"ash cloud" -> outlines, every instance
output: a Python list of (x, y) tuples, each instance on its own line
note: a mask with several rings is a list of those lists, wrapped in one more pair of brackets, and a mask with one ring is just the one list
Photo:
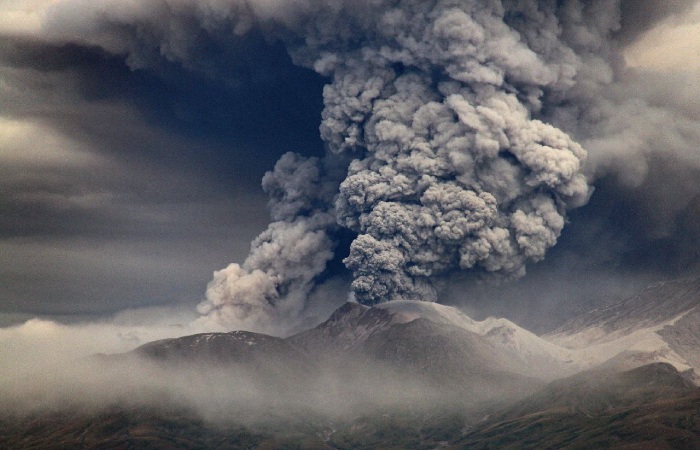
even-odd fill
[[(676, 1), (663, 4), (614, 0), (582, 1), (335, 1), (211, 1), (199, 2), (155, 1), (129, 6), (105, 2), (59, 1), (42, 10), (41, 40), (95, 47), (124, 58), (132, 69), (150, 70), (164, 61), (235, 84), (250, 54), (246, 49), (252, 36), (283, 44), (294, 62), (327, 78), (320, 131), (327, 153), (310, 157), (287, 153), (263, 180), (273, 222), (253, 241), (248, 259), (217, 272), (199, 309), (204, 319), (233, 326), (267, 330), (275, 324), (298, 320), (329, 264), (341, 258), (353, 275), (353, 297), (366, 305), (396, 298), (440, 301), (441, 283), (464, 269), (485, 277), (516, 278), (524, 276), (527, 265), (541, 260), (560, 238), (570, 215), (589, 227), (619, 223), (625, 211), (633, 211), (628, 223), (618, 226), (627, 241), (627, 256), (683, 230), (698, 194), (700, 124), (694, 106), (678, 112), (678, 98), (658, 95), (658, 85), (670, 86), (669, 81), (625, 67), (624, 48), (661, 20), (688, 10), (695, 2)], [(348, 248), (343, 248), (347, 232), (356, 236)], [(601, 189), (585, 209), (594, 185)]]
[[(333, 79), (325, 89), (321, 131), (329, 155), (348, 155), (351, 160), (337, 196), (321, 210), (297, 214), (283, 221), (285, 229), (299, 221), (316, 221), (328, 214), (333, 219), (323, 229), (329, 234), (339, 225), (358, 234), (344, 263), (354, 274), (353, 291), (358, 302), (369, 304), (400, 298), (437, 301), (435, 279), (458, 269), (473, 269), (515, 277), (524, 275), (526, 262), (541, 260), (548, 248), (554, 245), (564, 225), (567, 209), (585, 204), (590, 190), (581, 169), (587, 153), (565, 133), (532, 117), (544, 87), (573, 84), (573, 72), (562, 69), (560, 62), (541, 59), (504, 21), (506, 11), (499, 6), (443, 2), (404, 2), (398, 7), (383, 3), (368, 5), (366, 14), (358, 14), (340, 3), (337, 10), (323, 10), (303, 29), (304, 45), (288, 44), (294, 60)], [(294, 281), (294, 275), (274, 269), (278, 282), (261, 286), (261, 305), (278, 305), (277, 294), (288, 281), (306, 291), (307, 280)], [(276, 222), (253, 244), (252, 259), (281, 226)], [(307, 277), (321, 273), (324, 267), (314, 261), (305, 265)], [(277, 250), (277, 258), (303, 261), (303, 250), (289, 257)], [(233, 285), (245, 276), (234, 266)], [(247, 272), (254, 277), (256, 267), (248, 263)], [(276, 242), (282, 242), (287, 233), (280, 233)]]
[[(346, 154), (352, 158), (331, 212), (339, 225), (358, 234), (344, 263), (354, 274), (353, 297), (365, 305), (398, 298), (437, 301), (440, 278), (463, 269), (515, 278), (524, 275), (527, 263), (541, 260), (558, 239), (567, 220), (567, 211), (585, 204), (591, 191), (588, 183), (613, 172), (621, 184), (646, 182), (648, 161), (670, 146), (654, 142), (655, 136), (632, 137), (641, 121), (627, 117), (631, 105), (645, 102), (639, 95), (629, 96), (632, 83), (626, 77), (621, 42), (647, 28), (662, 16), (689, 6), (678, 4), (643, 20), (623, 18), (631, 6), (609, 1), (588, 3), (496, 2), (486, 5), (469, 2), (403, 2), (398, 6), (375, 3), (366, 14), (344, 11), (342, 3), (336, 11), (322, 12), (304, 30), (305, 45), (287, 44), (295, 61), (333, 79), (324, 90), (324, 108), (320, 130), (329, 154)], [(644, 104), (640, 120), (655, 123), (664, 112)], [(633, 100), (616, 103), (614, 92), (620, 90)], [(684, 148), (669, 158), (682, 163)], [(674, 140), (681, 145), (698, 140), (693, 137)], [(323, 269), (310, 267), (309, 274), (317, 274)], [(584, 147), (592, 153), (589, 165)]]
[(270, 197), (269, 208), (273, 223), (251, 243), (251, 253), (242, 265), (234, 263), (214, 274), (214, 278), (207, 288), (206, 301), (199, 305), (198, 312), (221, 323), (234, 323), (245, 328), (275, 332), (274, 324), (269, 323), (270, 317), (299, 317), (308, 302), (315, 280), (325, 269), (328, 262), (333, 258), (336, 245), (333, 234), (338, 227), (335, 216), (331, 212), (340, 173), (330, 163), (325, 165), (317, 158), (306, 158), (294, 153), (286, 153), (277, 163), (274, 170), (265, 175), (261, 184)]

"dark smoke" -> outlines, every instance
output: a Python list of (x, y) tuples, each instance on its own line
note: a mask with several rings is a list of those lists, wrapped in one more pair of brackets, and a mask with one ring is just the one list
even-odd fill
[[(640, 189), (639, 200), (652, 211), (670, 195), (655, 189), (659, 179), (678, 172), (678, 180), (692, 180), (700, 167), (697, 157), (700, 127), (695, 119), (671, 117), (665, 100), (653, 99), (653, 90), (625, 67), (622, 48), (663, 17), (688, 9), (692, 2), (674, 1), (657, 8), (655, 2), (554, 0), (312, 1), (234, 1), (172, 2), (166, 0), (134, 3), (60, 1), (48, 10), (44, 26), (45, 39), (92, 45), (125, 57), (133, 68), (149, 67), (162, 58), (195, 70), (212, 70), (202, 48), (212, 43), (227, 48), (236, 65), (237, 46), (252, 29), (271, 41), (282, 41), (295, 62), (328, 77), (320, 131), (328, 152), (320, 159), (287, 153), (264, 179), (273, 223), (253, 242), (248, 259), (215, 273), (199, 312), (221, 323), (261, 329), (283, 319), (297, 317), (338, 249), (339, 235), (356, 234), (344, 263), (353, 273), (352, 289), (357, 300), (368, 305), (397, 298), (438, 301), (441, 279), (462, 270), (508, 278), (523, 277), (527, 263), (541, 260), (559, 238), (570, 210), (587, 204), (594, 181), (604, 179), (620, 190)], [(686, 183), (666, 213), (673, 218), (699, 194), (697, 184)], [(663, 234), (665, 219), (648, 231)]]
[[(315, 200), (317, 170), (303, 169), (294, 174), (295, 184), (289, 205), (274, 198), (273, 219), (278, 219), (253, 245), (251, 256), (242, 269), (236, 265), (218, 273), (208, 292), (208, 301), (201, 311), (227, 315), (230, 308), (240, 314), (239, 298), (253, 299), (266, 310), (283, 310), (287, 304), (302, 306), (314, 279), (331, 257), (332, 243), (325, 238), (339, 225), (358, 234), (344, 263), (355, 274), (352, 286), (356, 299), (366, 305), (397, 298), (437, 301), (435, 279), (457, 269), (472, 269), (514, 277), (524, 275), (526, 261), (538, 261), (554, 245), (565, 223), (566, 209), (584, 204), (590, 191), (581, 171), (586, 152), (564, 132), (531, 117), (539, 109), (543, 87), (562, 88), (573, 83), (574, 71), (566, 71), (559, 60), (541, 60), (504, 21), (507, 11), (495, 3), (486, 7), (475, 2), (404, 2), (397, 7), (387, 4), (366, 5), (372, 10), (360, 15), (340, 5), (338, 10), (322, 13), (304, 27), (304, 45), (289, 44), (294, 60), (332, 78), (332, 83), (324, 89), (325, 107), (320, 131), (330, 154), (344, 154), (352, 158), (345, 177), (332, 191), (333, 202)], [(294, 213), (283, 218), (274, 211), (282, 205)], [(300, 275), (279, 264), (289, 260)], [(286, 172), (278, 167), (269, 178), (276, 179)], [(314, 242), (288, 253), (299, 242)], [(553, 17), (556, 11), (542, 11)]]

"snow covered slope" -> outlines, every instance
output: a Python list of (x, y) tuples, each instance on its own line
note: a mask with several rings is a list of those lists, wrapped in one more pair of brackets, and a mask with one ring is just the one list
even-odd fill
[[(506, 319), (497, 318), (475, 321), (456, 308), (434, 303), (407, 301), (393, 301), (365, 309), (361, 316), (381, 317), (381, 327), (387, 327), (397, 323), (408, 323), (419, 318), (438, 323), (456, 326), (481, 336), (497, 348), (500, 354), (507, 354), (519, 372), (545, 378), (557, 378), (602, 365), (625, 370), (652, 363), (669, 363), (681, 372), (700, 373), (700, 279), (690, 278), (655, 284), (611, 307), (595, 310), (575, 318), (553, 333), (540, 337)], [(372, 335), (372, 327), (363, 327), (357, 337)]]
[(608, 307), (593, 310), (572, 319), (548, 335), (563, 343), (568, 342), (572, 345), (584, 345), (603, 340), (613, 340), (641, 329), (647, 329), (668, 324), (693, 310), (700, 308), (700, 278), (687, 278), (677, 280), (662, 282), (649, 286), (638, 293), (618, 303)]
[(659, 283), (648, 287), (637, 294), (607, 308), (597, 309), (573, 319), (557, 330), (543, 337), (553, 343), (574, 351), (576, 359), (585, 366), (591, 367), (605, 363), (627, 369), (654, 362), (670, 363), (681, 372), (693, 370), (696, 374), (700, 373), (700, 278), (690, 278)]
[(419, 318), (423, 318), (434, 322), (454, 325), (479, 335), (507, 354), (525, 368), (526, 372), (546, 378), (553, 378), (574, 373), (582, 369), (574, 357), (574, 352), (544, 339), (508, 320), (503, 318), (488, 318), (483, 321), (475, 321), (462, 312), (455, 308), (435, 303), (410, 301), (394, 301), (378, 305), (374, 307), (391, 312), (394, 322), (408, 322)]

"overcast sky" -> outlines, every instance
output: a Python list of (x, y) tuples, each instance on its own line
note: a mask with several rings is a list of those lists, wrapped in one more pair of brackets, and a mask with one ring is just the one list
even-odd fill
[[(39, 315), (110, 314), (123, 308), (186, 303), (194, 307), (202, 298), (213, 271), (246, 257), (251, 241), (267, 224), (266, 199), (259, 185), (262, 177), (285, 151), (320, 153), (322, 146), (318, 133), (323, 79), (312, 72), (294, 67), (282, 48), (262, 45), (253, 65), (244, 65), (234, 79), (222, 81), (165, 62), (158, 69), (133, 71), (121, 57), (78, 46), (37, 44), (23, 37), (3, 39), (1, 46), (0, 91), (3, 112), (0, 121), (0, 297), (2, 314)], [(26, 2), (3, 2), (3, 20)], [(0, 21), (7, 29), (17, 26), (9, 19)]]
[[(293, 64), (283, 44), (253, 30), (243, 36), (235, 30), (191, 50), (197, 58), (178, 58), (160, 49), (161, 56), (138, 60), (153, 48), (125, 54), (116, 34), (98, 33), (89, 26), (98, 20), (80, 12), (87, 3), (57, 0), (0, 0), (0, 326), (38, 316), (73, 321), (109, 316), (126, 309), (160, 306), (182, 307), (193, 310), (202, 301), (213, 272), (246, 258), (252, 241), (270, 222), (260, 181), (284, 152), (294, 151), (306, 156), (321, 156), (325, 148), (319, 133), (323, 104), (322, 91), (329, 78)], [(633, 90), (659, 117), (633, 131), (658, 146), (657, 153), (643, 155), (644, 176), (624, 178), (606, 158), (592, 158), (597, 168), (594, 192), (588, 205), (572, 211), (558, 244), (520, 281), (497, 287), (476, 283), (469, 273), (453, 277), (441, 300), (462, 306), (475, 315), (493, 313), (510, 316), (543, 329), (540, 311), (558, 311), (559, 316), (582, 310), (658, 278), (687, 273), (697, 268), (700, 209), (700, 78), (700, 7), (680, 0), (666, 11), (655, 11), (654, 2), (639, 2), (640, 16), (627, 10), (627, 17), (650, 24), (622, 38), (629, 70), (624, 86), (611, 94), (623, 97)], [(151, 2), (118, 2), (116, 26), (127, 25)], [(348, 275), (339, 267), (333, 291), (334, 303), (345, 300), (349, 291)], [(46, 20), (62, 8), (71, 9), (70, 20)], [(667, 147), (677, 155), (669, 164), (663, 157)], [(666, 122), (680, 123), (678, 131), (663, 128)], [(670, 181), (678, 165), (689, 168)]]

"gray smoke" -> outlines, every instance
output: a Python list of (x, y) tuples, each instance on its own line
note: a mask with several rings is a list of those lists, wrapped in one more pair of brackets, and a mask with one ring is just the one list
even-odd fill
[[(362, 14), (341, 3), (336, 10), (325, 10), (303, 27), (304, 44), (289, 46), (294, 60), (332, 78), (325, 90), (321, 133), (330, 154), (345, 154), (352, 159), (333, 202), (313, 201), (319, 174), (313, 169), (288, 170), (278, 167), (266, 180), (293, 178), (289, 196), (273, 195), (272, 214), (277, 221), (253, 243), (251, 255), (242, 268), (236, 265), (216, 274), (201, 313), (232, 311), (248, 317), (253, 304), (284, 313), (287, 304), (299, 308), (333, 253), (328, 234), (339, 225), (357, 234), (344, 261), (355, 277), (352, 286), (356, 300), (367, 305), (398, 298), (437, 301), (436, 279), (456, 269), (472, 269), (514, 277), (524, 275), (526, 262), (540, 260), (556, 242), (564, 225), (567, 209), (584, 205), (590, 192), (581, 168), (587, 153), (565, 133), (531, 116), (540, 108), (543, 88), (561, 89), (574, 84), (575, 58), (572, 51), (557, 41), (556, 57), (542, 58), (505, 21), (506, 11), (498, 1), (487, 5), (477, 2), (384, 2), (366, 3)], [(544, 19), (556, 24), (555, 10), (542, 9)]]
[[(356, 234), (344, 263), (353, 273), (352, 289), (357, 300), (366, 305), (399, 298), (437, 301), (440, 280), (459, 269), (509, 278), (524, 276), (527, 263), (541, 260), (558, 239), (566, 223), (568, 211), (588, 203), (593, 180), (613, 174), (625, 185), (640, 186), (646, 181), (655, 156), (677, 162), (695, 158), (691, 145), (700, 141), (698, 122), (677, 122), (664, 116), (665, 106), (649, 99), (651, 92), (632, 92), (638, 79), (626, 72), (620, 47), (667, 14), (685, 9), (694, 2), (675, 2), (661, 10), (644, 1), (637, 10), (630, 1), (610, 0), (491, 0), (233, 1), (178, 2), (161, 0), (120, 7), (108, 2), (59, 2), (49, 11), (45, 34), (52, 39), (76, 40), (124, 54), (134, 68), (144, 67), (161, 57), (195, 69), (207, 69), (197, 50), (202, 41), (230, 42), (252, 30), (262, 31), (268, 39), (284, 41), (294, 62), (329, 77), (320, 131), (328, 152), (322, 160), (287, 153), (263, 181), (273, 222), (252, 244), (247, 260), (217, 272), (198, 311), (222, 323), (258, 329), (302, 313), (307, 298), (337, 252), (339, 229)], [(638, 134), (638, 126), (667, 127), (666, 139), (653, 132)], [(695, 160), (682, 176), (695, 174), (700, 166)], [(668, 151), (662, 155), (657, 150), (666, 143)], [(690, 202), (691, 188), (682, 194)]]
[(270, 329), (270, 318), (297, 317), (301, 312), (310, 292), (314, 286), (314, 278), (324, 270), (328, 261), (333, 258), (336, 243), (331, 234), (337, 225), (335, 216), (331, 213), (333, 200), (338, 184), (334, 168), (324, 164), (316, 158), (306, 158), (293, 153), (286, 153), (277, 163), (274, 170), (263, 178), (263, 188), (270, 197), (269, 208), (273, 222), (252, 242), (250, 255), (242, 265), (235, 263), (216, 273), (206, 292), (206, 301), (197, 308), (200, 313), (213, 318), (219, 323), (233, 323), (246, 328), (257, 329)]

